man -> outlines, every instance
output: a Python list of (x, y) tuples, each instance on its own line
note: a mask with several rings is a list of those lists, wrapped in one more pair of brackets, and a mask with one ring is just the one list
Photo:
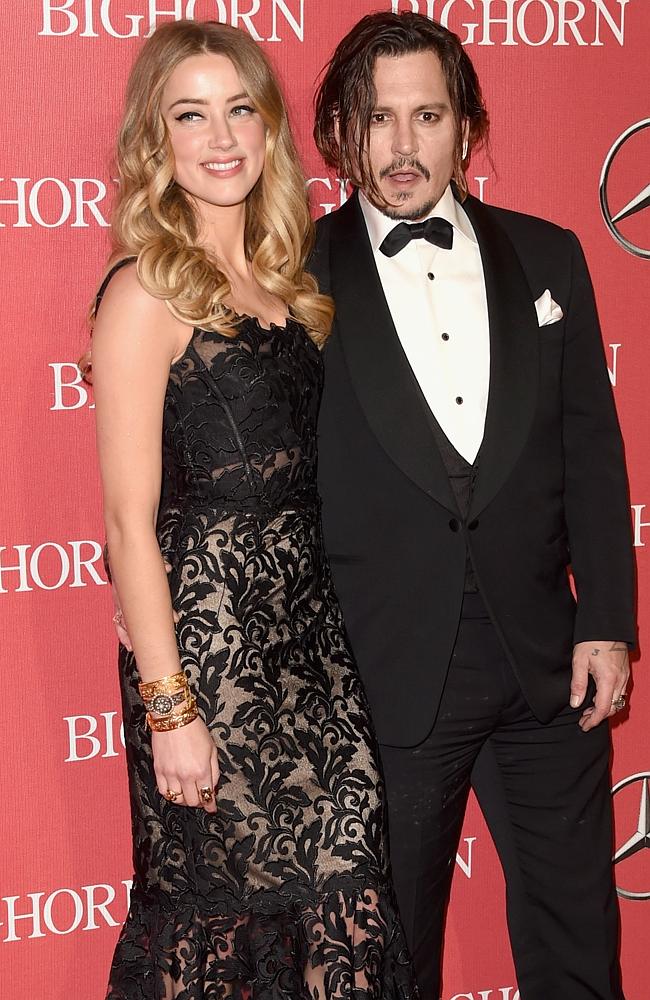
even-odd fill
[[(392, 860), (399, 904), (413, 951), (423, 1000), (437, 999), (444, 914), (472, 770), (479, 755), (478, 792), (488, 802), (487, 821), (502, 799), (496, 845), (506, 851), (510, 930), (520, 989), (524, 1000), (621, 1000), (616, 900), (612, 882), (607, 718), (624, 705), (629, 645), (634, 642), (633, 567), (626, 480), (621, 443), (589, 278), (577, 238), (547, 222), (486, 206), (463, 194), (471, 150), (487, 136), (487, 119), (474, 69), (456, 36), (420, 15), (379, 13), (363, 18), (338, 45), (317, 95), (315, 137), (322, 156), (358, 190), (342, 208), (319, 222), (314, 268), (322, 289), (333, 294), (338, 315), (325, 351), (326, 380), (320, 420), (319, 463), (325, 537), (337, 590), (378, 731), (386, 776)], [(577, 604), (566, 572), (572, 564)], [(490, 788), (482, 795), (481, 777), (489, 774)]]

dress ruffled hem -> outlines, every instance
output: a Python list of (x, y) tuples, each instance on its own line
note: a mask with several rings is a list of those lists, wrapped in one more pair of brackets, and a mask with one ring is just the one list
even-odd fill
[(352, 894), (339, 890), (307, 900), (299, 897), (288, 901), (285, 893), (259, 891), (245, 908), (232, 902), (229, 913), (224, 906), (203, 906), (196, 899), (178, 898), (173, 907), (163, 893), (155, 903), (151, 894), (132, 893), (130, 912), (120, 937), (112, 964), (107, 1000), (336, 1000), (418, 1000), (412, 965), (391, 888), (365, 888)]

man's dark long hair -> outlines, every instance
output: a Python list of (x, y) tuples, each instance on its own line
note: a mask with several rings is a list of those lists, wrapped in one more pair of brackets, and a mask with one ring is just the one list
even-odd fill
[[(462, 198), (467, 192), (465, 173), (473, 150), (487, 141), (489, 122), (476, 72), (457, 35), (423, 15), (407, 12), (396, 14), (380, 12), (364, 16), (340, 42), (326, 68), (316, 95), (314, 136), (318, 150), (327, 164), (336, 169), (356, 186), (383, 200), (367, 159), (369, 132), (376, 99), (373, 77), (377, 56), (395, 57), (413, 53), (431, 51), (440, 59), (449, 94), (456, 127), (456, 145), (454, 159), (454, 179)], [(467, 148), (463, 149), (463, 123), (467, 123)]]

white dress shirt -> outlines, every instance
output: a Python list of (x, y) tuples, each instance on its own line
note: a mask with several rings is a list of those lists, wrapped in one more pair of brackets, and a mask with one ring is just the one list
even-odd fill
[(399, 223), (377, 210), (360, 192), (360, 203), (385, 297), (402, 347), (431, 411), (454, 447), (471, 463), (475, 459), (483, 437), (488, 396), (490, 361), (489, 326), (484, 276), (479, 247), (469, 220), (449, 186), (428, 217), (439, 216), (453, 225), (453, 246), (451, 250), (442, 249), (422, 239), (414, 239), (391, 259), (378, 249), (384, 238)]

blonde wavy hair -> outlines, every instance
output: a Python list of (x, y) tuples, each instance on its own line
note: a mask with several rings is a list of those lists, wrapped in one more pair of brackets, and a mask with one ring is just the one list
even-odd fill
[(236, 337), (237, 315), (224, 303), (232, 289), (216, 258), (199, 243), (199, 220), (191, 199), (174, 179), (174, 156), (161, 109), (162, 92), (174, 69), (189, 56), (214, 53), (230, 59), (266, 128), (266, 153), (262, 175), (246, 199), (245, 248), (255, 278), (264, 289), (287, 304), (294, 319), (304, 324), (314, 342), (321, 347), (329, 335), (334, 309), (331, 298), (320, 294), (315, 280), (304, 268), (313, 244), (313, 224), (310, 216), (305, 183), (290, 130), (285, 103), (273, 71), (261, 48), (242, 30), (212, 21), (181, 20), (160, 26), (144, 45), (130, 73), (117, 147), (118, 194), (112, 217), (114, 249), (109, 264), (130, 256), (136, 257), (138, 277), (149, 294), (166, 301), (174, 316), (188, 324)]

